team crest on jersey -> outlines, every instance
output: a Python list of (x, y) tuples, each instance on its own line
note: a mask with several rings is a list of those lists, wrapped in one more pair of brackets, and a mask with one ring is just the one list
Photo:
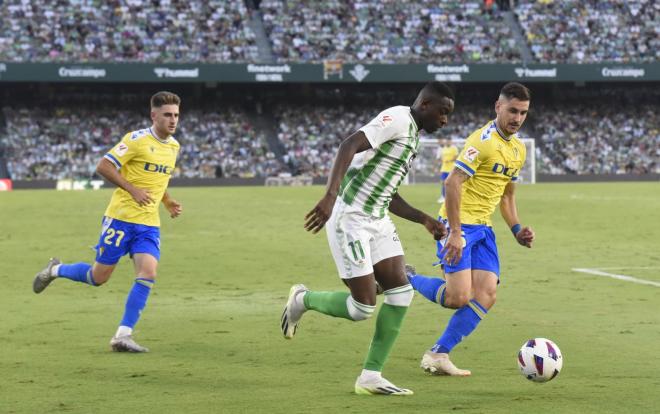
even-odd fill
[(517, 161), (520, 157), (519, 158), (519, 153), (518, 148), (514, 147), (513, 150), (514, 156)]
[(131, 135), (130, 139), (133, 140), (135, 140), (149, 133), (149, 129), (141, 129), (143, 130), (134, 131)]
[(384, 115), (382, 118), (382, 122), (385, 123), (391, 122), (393, 120), (391, 116), (387, 115)]
[(150, 146), (150, 152), (153, 153), (155, 152), (155, 148), (152, 146)]
[(116, 147), (115, 152), (116, 154), (121, 157), (124, 156), (128, 149), (128, 147), (125, 143), (121, 143)]
[(475, 147), (471, 146), (466, 149), (464, 156), (465, 159), (472, 163), (474, 162), (477, 157), (479, 153), (479, 152)]

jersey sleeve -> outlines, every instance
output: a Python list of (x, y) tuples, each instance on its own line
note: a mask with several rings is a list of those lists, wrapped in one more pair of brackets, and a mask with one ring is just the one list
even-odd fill
[(104, 159), (105, 158), (115, 165), (118, 170), (127, 162), (134, 157), (137, 151), (137, 140), (130, 139), (131, 134), (126, 134), (119, 143), (104, 155)]
[(487, 141), (482, 141), (479, 134), (473, 134), (467, 139), (464, 147), (456, 159), (455, 166), (463, 171), (471, 177), (475, 174), (476, 169), (487, 159)]
[(385, 142), (401, 137), (402, 130), (408, 122), (408, 115), (403, 113), (402, 111), (397, 111), (392, 108), (390, 108), (380, 113), (366, 125), (358, 130), (361, 131), (365, 134), (373, 149), (380, 147)]

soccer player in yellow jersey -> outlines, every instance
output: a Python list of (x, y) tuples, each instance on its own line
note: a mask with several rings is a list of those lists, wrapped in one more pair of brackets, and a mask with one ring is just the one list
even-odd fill
[(40, 293), (55, 279), (64, 278), (98, 287), (107, 282), (120, 258), (128, 253), (133, 260), (136, 277), (126, 302), (124, 314), (117, 332), (110, 341), (111, 349), (118, 352), (148, 352), (148, 349), (137, 344), (132, 337), (133, 329), (143, 310), (155, 281), (158, 262), (160, 257), (159, 206), (161, 201), (173, 219), (182, 213), (182, 205), (168, 195), (167, 187), (175, 165), (180, 145), (173, 136), (179, 120), (180, 97), (170, 92), (159, 92), (151, 97), (151, 118), (153, 122), (151, 127), (127, 133), (98, 163), (97, 172), (117, 187), (103, 217), (101, 234), (96, 249), (96, 258), (93, 265), (86, 263), (63, 264), (56, 258), (51, 258), (45, 269), (36, 274), (33, 284), (34, 293)]
[(439, 204), (440, 203), (444, 202), (446, 193), (445, 188), (445, 182), (451, 171), (453, 170), (455, 162), (459, 152), (457, 147), (452, 144), (451, 140), (447, 139), (441, 139), (441, 146), (439, 150), (441, 163), (441, 185), (442, 187), (441, 192), (441, 196), (438, 200)]
[(515, 185), (526, 156), (525, 146), (516, 135), (527, 115), (530, 103), (530, 91), (520, 83), (508, 83), (503, 87), (495, 104), (496, 119), (487, 123), (469, 136), (455, 163), (455, 167), (446, 181), (446, 201), (440, 210), (440, 220), (446, 224), (449, 230), (449, 236), (438, 243), (438, 253), (445, 275), (444, 279), (423, 276), (416, 274), (412, 266), (407, 267), (408, 276), (414, 289), (430, 300), (446, 308), (457, 309), (436, 344), (424, 354), (421, 363), (423, 369), (434, 374), (462, 376), (471, 375), (470, 371), (457, 368), (450, 360), (448, 355), (452, 349), (473, 331), (495, 303), (496, 291), (500, 275), (499, 259), (490, 217), (499, 202), (501, 213), (517, 241), (522, 246), (531, 247), (535, 235), (531, 228), (520, 226), (515, 199)]

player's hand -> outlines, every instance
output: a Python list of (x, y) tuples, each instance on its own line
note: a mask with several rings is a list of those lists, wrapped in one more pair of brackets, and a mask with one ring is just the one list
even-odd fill
[(179, 216), (182, 212), (182, 205), (177, 201), (173, 199), (169, 198), (168, 200), (163, 202), (170, 215), (171, 218), (175, 218)]
[(463, 238), (460, 232), (453, 232), (449, 231), (449, 236), (446, 241), (444, 246), (440, 253), (443, 258), (444, 262), (450, 265), (455, 265), (459, 263), (461, 259), (462, 255), (463, 245)]
[(305, 223), (304, 228), (308, 231), (310, 231), (315, 234), (322, 229), (330, 217), (337, 197), (327, 193), (305, 217)]
[(138, 188), (134, 188), (130, 193), (133, 199), (137, 202), (139, 206), (146, 206), (155, 202), (151, 196), (148, 190)]
[(530, 248), (532, 247), (532, 243), (535, 238), (535, 234), (533, 230), (529, 227), (524, 227), (515, 235), (516, 239), (520, 245)]
[(436, 241), (444, 238), (447, 236), (448, 232), (445, 226), (439, 221), (429, 216), (425, 219), (423, 224), (429, 233), (431, 233)]

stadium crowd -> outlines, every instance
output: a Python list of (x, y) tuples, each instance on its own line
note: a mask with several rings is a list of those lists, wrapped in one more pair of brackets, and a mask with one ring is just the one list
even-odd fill
[(160, 0), (149, 1), (133, 0), (115, 0), (107, 1), (89, 0), (49, 1), (1, 0), (0, 5), (0, 61), (25, 62), (50, 61), (96, 62), (100, 61), (117, 62), (187, 62), (194, 61), (217, 62), (254, 61), (259, 53), (254, 33), (248, 24), (249, 13), (244, 1)]
[(363, 110), (347, 110), (342, 106), (318, 107), (311, 111), (298, 106), (290, 106), (280, 111), (276, 116), (278, 125), (278, 139), (283, 144), (285, 151), (283, 159), (294, 174), (305, 174), (313, 176), (327, 176), (330, 171), (336, 151), (341, 141), (361, 127), (365, 120), (376, 115)]
[[(13, 179), (41, 179), (92, 178), (99, 159), (130, 130), (149, 127), (145, 117), (134, 111), (103, 110), (100, 115), (96, 110), (80, 108), (59, 108), (50, 112), (31, 109), (13, 109), (5, 106), (3, 113), (6, 125), (5, 131), (0, 131), (0, 151), (8, 160), (8, 167)], [(265, 137), (254, 130), (246, 113), (235, 110), (219, 112), (188, 111), (176, 135), (182, 147), (173, 176), (194, 178), (271, 176), (287, 170), (269, 149)]]
[(625, 1), (569, 0), (564, 1), (542, 0), (520, 0), (514, 10), (524, 31), (535, 59), (540, 62), (562, 63), (635, 62), (652, 62), (660, 59), (660, 4), (653, 0), (629, 0)]
[[(284, 105), (275, 112), (277, 138), (282, 149), (281, 156), (276, 156), (277, 150), (269, 148), (266, 132), (258, 132), (250, 122), (249, 113), (235, 109), (219, 112), (195, 110), (186, 113), (176, 135), (182, 147), (173, 177), (203, 178), (224, 177), (265, 177), (286, 174), (320, 177), (328, 175), (340, 142), (377, 114), (357, 107), (330, 106), (302, 107), (298, 105)], [(578, 105), (554, 106), (538, 105), (519, 135), (536, 138), (537, 172), (551, 174), (585, 174), (660, 173), (660, 114), (648, 103), (634, 110), (636, 115), (600, 104)], [(0, 151), (8, 160), (9, 171), (14, 179), (92, 178), (97, 160), (128, 131), (144, 122), (144, 118), (134, 111), (95, 110), (63, 107), (50, 112), (4, 107), (3, 111), (6, 127), (0, 130)], [(448, 138), (458, 144), (491, 117), (490, 109), (479, 105), (464, 105), (451, 116), (450, 123), (435, 136)], [(436, 175), (439, 167), (433, 150), (421, 150), (414, 165), (416, 175)], [(421, 133), (422, 141), (434, 139)]]
[(655, 0), (595, 1), (520, 0), (513, 2), (470, 0), (420, 0), (416, 2), (352, 0), (274, 0), (248, 1), (252, 7), (258, 3), (261, 14), (252, 12), (243, 0), (189, 0), (113, 0), (109, 1), (87, 0), (46, 1), (2, 0), (0, 4), (0, 62), (257, 62), (259, 53), (256, 36), (250, 25), (251, 18), (260, 16), (276, 60), (282, 62), (317, 62), (329, 59), (370, 63), (462, 62), (475, 63), (520, 62), (521, 53), (511, 26), (504, 19), (502, 4), (510, 6), (520, 24), (535, 61), (553, 63), (636, 62), (652, 62), (660, 59), (660, 5)]
[(374, 63), (403, 63), (437, 61), (454, 62), (473, 62), (520, 61), (520, 55), (510, 29), (504, 22), (500, 13), (494, 5), (486, 9), (483, 1), (424, 0), (413, 2), (386, 0), (376, 2), (363, 0), (332, 0), (323, 2), (283, 0), (263, 0), (260, 5), (266, 30), (272, 43), (273, 51), (279, 61), (293, 62), (297, 61), (316, 62), (328, 59)]
[(541, 107), (536, 113), (537, 160), (540, 173), (557, 174), (614, 174), (631, 173), (635, 174), (660, 173), (660, 115), (655, 107), (647, 104), (628, 111), (623, 111), (608, 104), (592, 105), (584, 106)]

